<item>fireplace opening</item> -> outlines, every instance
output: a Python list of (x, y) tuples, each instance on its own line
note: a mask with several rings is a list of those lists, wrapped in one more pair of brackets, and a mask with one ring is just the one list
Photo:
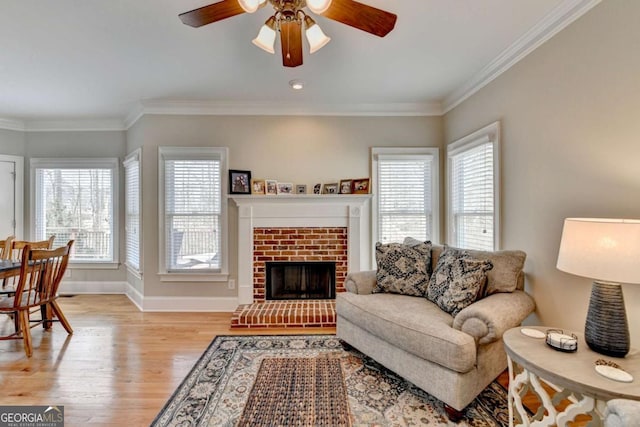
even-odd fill
[(335, 299), (335, 280), (336, 262), (315, 262), (266, 262), (266, 300), (322, 299)]

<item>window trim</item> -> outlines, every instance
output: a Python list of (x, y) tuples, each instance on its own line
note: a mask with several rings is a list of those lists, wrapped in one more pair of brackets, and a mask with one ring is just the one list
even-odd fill
[[(228, 147), (186, 147), (164, 146), (158, 148), (158, 256), (158, 273), (161, 282), (200, 282), (205, 283), (226, 281), (229, 275), (228, 270), (229, 255), (228, 240), (227, 192), (228, 184)], [(194, 270), (168, 271), (166, 264), (165, 217), (165, 160), (202, 160), (219, 159), (221, 163), (221, 203), (220, 226), (221, 238), (220, 242), (221, 250), (221, 266), (219, 272), (205, 272)]]
[(453, 142), (446, 147), (447, 153), (446, 176), (446, 217), (447, 241), (454, 246), (453, 213), (452, 198), (453, 192), (451, 187), (452, 183), (452, 158), (456, 155), (486, 143), (493, 143), (493, 172), (494, 186), (493, 190), (494, 200), (493, 213), (494, 211), (493, 250), (499, 250), (501, 247), (501, 213), (501, 185), (500, 176), (501, 174), (500, 151), (501, 128), (500, 121), (496, 121), (472, 133)]
[(99, 168), (112, 169), (112, 229), (111, 233), (113, 240), (113, 260), (104, 262), (94, 261), (88, 261), (86, 262), (69, 260), (69, 268), (76, 269), (118, 269), (120, 265), (119, 258), (119, 175), (119, 158), (30, 158), (30, 239), (35, 240), (36, 224), (36, 200), (37, 196), (36, 183), (36, 170), (49, 168), (56, 169), (90, 169)]
[[(372, 240), (375, 242), (379, 241), (378, 218), (378, 187), (379, 183), (378, 170), (378, 164), (380, 156), (399, 157), (410, 157), (419, 158), (430, 155), (433, 159), (433, 166), (431, 171), (432, 211), (432, 243), (439, 243), (440, 237), (440, 149), (436, 147), (371, 147), (372, 187), (373, 191), (372, 200), (372, 218), (371, 222)], [(375, 248), (373, 248), (372, 253), (375, 260)]]
[[(129, 272), (139, 279), (142, 279), (143, 269), (143, 244), (142, 231), (143, 227), (142, 202), (143, 199), (142, 194), (143, 189), (142, 180), (142, 148), (138, 148), (126, 156), (123, 161), (124, 177), (124, 186), (123, 184), (124, 197), (125, 249), (125, 255), (123, 263)], [(138, 161), (138, 182), (139, 186), (138, 190), (139, 218), (139, 225), (140, 229), (138, 245), (139, 268), (136, 268), (128, 264), (127, 235), (126, 227), (127, 223), (127, 190), (126, 169), (128, 165), (134, 161)]]

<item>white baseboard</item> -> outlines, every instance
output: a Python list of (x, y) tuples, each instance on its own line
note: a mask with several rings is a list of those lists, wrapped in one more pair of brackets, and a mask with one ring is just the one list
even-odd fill
[(76, 294), (124, 294), (129, 286), (128, 282), (110, 281), (65, 281), (63, 280), (59, 288), (59, 294), (63, 295)]
[(143, 297), (142, 311), (147, 312), (233, 312), (239, 306), (237, 297)]
[(63, 281), (60, 286), (59, 291), (60, 295), (83, 294), (125, 294), (129, 299), (140, 311), (147, 312), (233, 312), (239, 306), (238, 297), (187, 297), (145, 296), (138, 290), (130, 284), (126, 282), (112, 282), (106, 281), (102, 282), (94, 281)]
[(141, 311), (143, 311), (144, 295), (133, 286), (127, 282), (126, 292), (125, 292), (130, 301)]

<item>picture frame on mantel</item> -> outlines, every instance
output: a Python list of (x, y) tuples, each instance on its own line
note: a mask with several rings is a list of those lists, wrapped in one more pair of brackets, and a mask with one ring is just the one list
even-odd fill
[(278, 182), (277, 185), (277, 194), (280, 195), (289, 195), (293, 194), (293, 185), (292, 183), (284, 182)]
[(268, 195), (277, 195), (277, 184), (278, 184), (277, 180), (273, 180), (267, 179), (265, 182), (266, 187), (265, 188), (265, 194)]
[(340, 194), (351, 194), (352, 190), (352, 180), (350, 179), (344, 179), (340, 181), (340, 191), (339, 189)]
[(242, 170), (233, 170), (229, 169), (229, 178), (230, 194), (251, 194), (251, 172)]
[(350, 191), (354, 194), (369, 194), (370, 192), (370, 179), (368, 178), (359, 178), (361, 179), (356, 179), (352, 180), (352, 191)]
[(339, 184), (336, 182), (331, 182), (333, 183), (329, 183), (323, 184), (322, 190), (322, 194), (339, 194)]
[(251, 194), (254, 195), (265, 195), (266, 183), (264, 179), (252, 179), (251, 182)]

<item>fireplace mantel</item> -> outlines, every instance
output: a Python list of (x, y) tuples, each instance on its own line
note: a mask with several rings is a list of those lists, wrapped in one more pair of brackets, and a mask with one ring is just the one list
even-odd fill
[(358, 271), (369, 266), (369, 251), (361, 249), (369, 247), (369, 233), (367, 232), (369, 223), (369, 203), (371, 195), (288, 195), (268, 196), (230, 195), (229, 199), (233, 201), (237, 207), (238, 239), (238, 296), (240, 304), (253, 304), (253, 267), (252, 260), (254, 227), (347, 227), (348, 271)]

